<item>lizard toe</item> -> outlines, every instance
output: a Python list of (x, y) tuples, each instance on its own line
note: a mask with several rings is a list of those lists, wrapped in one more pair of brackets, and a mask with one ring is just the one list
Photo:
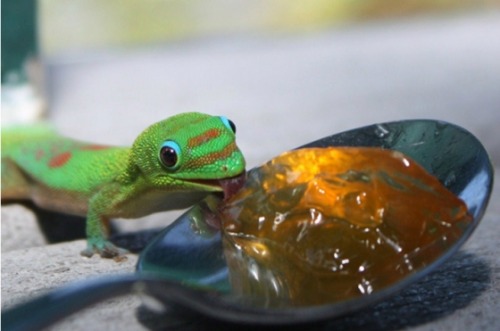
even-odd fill
[(98, 241), (92, 241), (94, 242), (89, 241), (86, 250), (81, 251), (81, 255), (87, 257), (91, 257), (95, 254), (99, 254), (103, 258), (111, 258), (117, 261), (122, 261), (127, 258), (124, 256), (130, 252), (125, 249), (118, 247), (112, 243), (106, 240), (100, 240)]

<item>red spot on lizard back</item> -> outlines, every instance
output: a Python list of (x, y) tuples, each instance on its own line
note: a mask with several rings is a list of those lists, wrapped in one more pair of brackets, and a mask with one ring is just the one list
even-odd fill
[(64, 165), (68, 162), (72, 155), (71, 152), (64, 152), (62, 153), (57, 155), (51, 158), (49, 162), (49, 167), (51, 168), (55, 168), (60, 167)]

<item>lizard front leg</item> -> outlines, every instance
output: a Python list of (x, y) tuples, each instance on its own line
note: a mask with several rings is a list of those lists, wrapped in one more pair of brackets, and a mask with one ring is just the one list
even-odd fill
[(90, 199), (88, 209), (86, 225), (87, 247), (85, 250), (81, 251), (81, 255), (89, 257), (96, 253), (105, 258), (116, 258), (128, 253), (128, 250), (116, 246), (108, 240), (109, 228), (109, 223), (110, 219), (107, 215), (106, 211), (114, 204), (105, 197), (110, 196), (105, 192), (101, 192)]

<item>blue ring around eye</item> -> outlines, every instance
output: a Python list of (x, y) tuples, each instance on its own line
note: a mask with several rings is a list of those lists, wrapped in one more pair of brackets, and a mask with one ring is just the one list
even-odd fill
[(171, 169), (176, 169), (180, 163), (181, 155), (181, 148), (177, 142), (170, 140), (166, 140), (162, 145), (159, 152), (159, 158), (161, 162), (166, 168)]
[(234, 133), (236, 133), (236, 127), (234, 123), (226, 117), (224, 116), (219, 116), (219, 117), (225, 126), (229, 129)]

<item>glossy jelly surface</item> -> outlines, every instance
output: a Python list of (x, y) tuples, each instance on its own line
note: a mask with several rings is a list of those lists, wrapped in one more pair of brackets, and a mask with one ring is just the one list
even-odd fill
[(315, 305), (350, 299), (369, 294), (393, 284), (431, 263), (456, 242), (472, 220), (465, 204), (418, 164), (399, 152), (377, 148), (359, 147), (340, 147), (336, 148), (306, 148), (285, 153), (249, 172), (244, 187), (221, 206), (222, 235), (225, 254), (233, 293), (258, 306), (279, 307)]

